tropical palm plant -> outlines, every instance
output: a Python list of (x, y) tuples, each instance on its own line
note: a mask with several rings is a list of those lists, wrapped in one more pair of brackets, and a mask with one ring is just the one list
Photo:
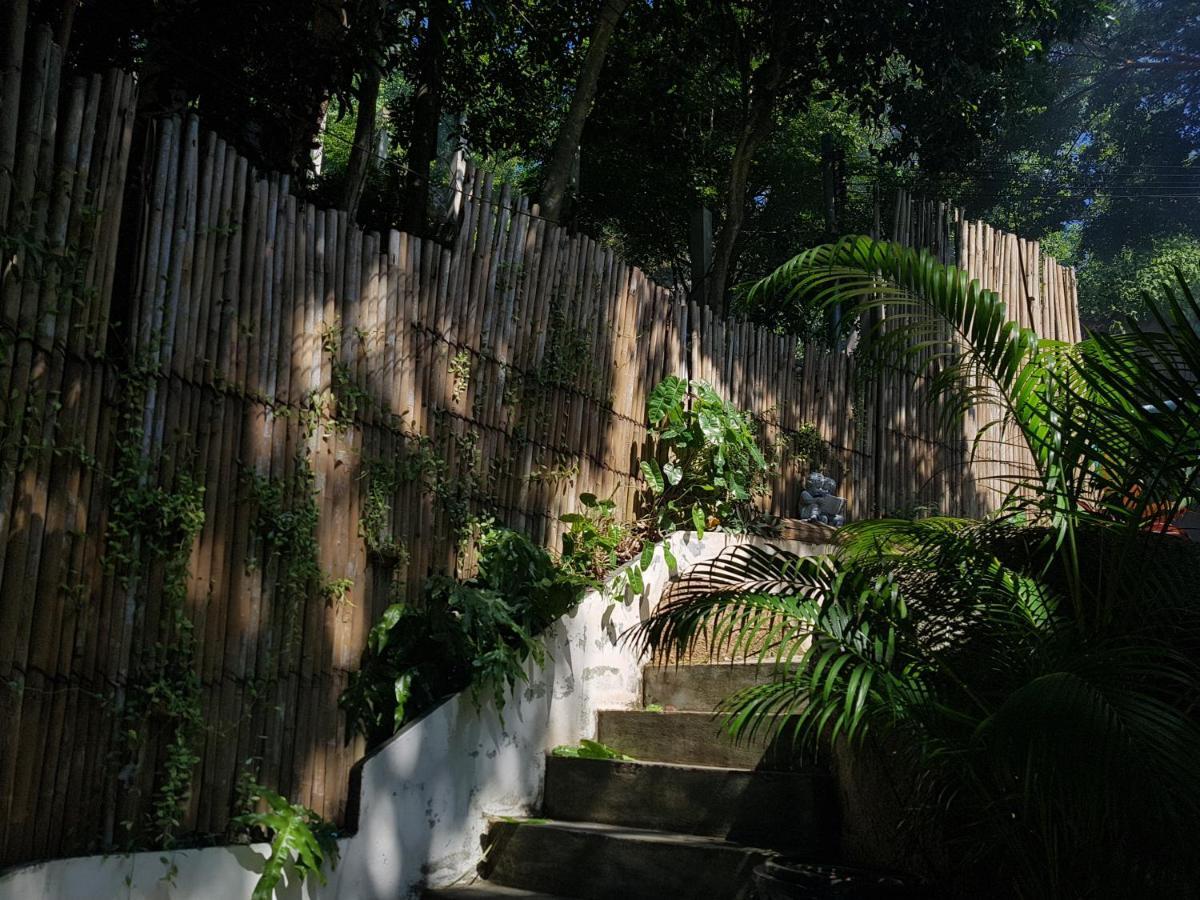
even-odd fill
[(776, 677), (726, 700), (727, 727), (738, 738), (787, 727), (803, 749), (858, 748), (873, 734), (895, 750), (913, 841), (936, 845), (926, 856), (952, 891), (969, 896), (1086, 897), (1185, 896), (1200, 887), (1200, 866), (1190, 842), (1200, 805), (1200, 546), (1161, 533), (1180, 508), (1197, 499), (1200, 456), (1200, 310), (1184, 284), (1167, 290), (1154, 307), (1158, 328), (1094, 336), (1076, 346), (1045, 340), (1009, 321), (1001, 298), (923, 252), (854, 237), (801, 254), (747, 292), (751, 303), (840, 303), (874, 322), (864, 343), (883, 360), (929, 376), (948, 423), (974, 404), (994, 403), (1029, 447), (1033, 468), (1014, 482), (998, 514), (984, 521), (948, 518), (870, 521), (847, 528), (833, 557), (814, 560), (752, 546), (737, 546), (683, 575), (634, 637), (662, 658), (683, 658), (700, 642), (776, 665)]

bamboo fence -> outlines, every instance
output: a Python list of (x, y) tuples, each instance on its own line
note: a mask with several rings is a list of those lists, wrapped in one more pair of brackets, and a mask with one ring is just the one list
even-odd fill
[[(764, 506), (777, 515), (795, 514), (807, 469), (784, 439), (811, 421), (832, 448), (831, 468), (857, 517), (925, 502), (946, 511), (981, 512), (995, 503), (966, 459), (965, 436), (938, 436), (918, 382), (887, 378), (856, 387), (852, 355), (798, 347), (794, 337), (719, 317), (654, 282), (592, 239), (548, 223), (531, 203), (468, 165), (453, 240), (446, 245), (399, 232), (371, 233), (296, 196), (285, 176), (260, 171), (194, 117), (157, 119), (134, 141), (135, 83), (119, 72), (81, 78), (68, 74), (46, 31), (0, 60), (0, 220), (5, 234), (0, 380), (4, 432), (0, 508), (0, 864), (122, 846), (122, 822), (142, 830), (162, 792), (172, 736), (158, 709), (135, 700), (171, 650), (187, 649), (181, 667), (197, 679), (200, 728), (177, 832), (219, 837), (226, 830), (245, 774), (336, 821), (345, 821), (350, 770), (364, 748), (348, 736), (336, 704), (373, 623), (393, 597), (414, 590), (429, 573), (461, 567), (454, 538), (466, 512), (488, 512), (553, 549), (581, 492), (613, 497), (627, 519), (638, 511), (639, 461), (651, 451), (643, 414), (648, 391), (668, 373), (708, 381), (727, 398), (761, 415), (766, 439), (783, 446)], [(1019, 301), (1011, 306), (1050, 334), (1078, 338), (1073, 275), (1024, 242), (932, 205), (899, 198), (895, 236), (937, 247)], [(166, 502), (191, 491), (203, 509), (203, 527), (186, 543), (185, 632), (172, 616), (169, 562), (149, 552), (166, 513), (149, 505), (126, 558), (115, 562), (114, 522), (129, 527), (126, 492)], [(1014, 451), (986, 459), (995, 470), (1019, 458)]]

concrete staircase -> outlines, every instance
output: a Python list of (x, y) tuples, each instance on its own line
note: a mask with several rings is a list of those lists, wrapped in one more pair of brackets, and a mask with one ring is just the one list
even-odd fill
[(711, 711), (719, 700), (765, 676), (767, 671), (744, 665), (697, 665), (644, 669), (643, 703), (663, 710), (611, 710), (599, 714), (598, 740), (636, 759), (632, 762), (548, 757), (542, 819), (501, 818), (493, 820), (484, 839), (485, 858), (479, 869), (485, 880), (466, 886), (429, 891), (426, 897), (452, 900), (503, 898), (598, 900), (685, 900), (690, 897), (717, 900), (752, 897), (752, 868), (777, 851), (829, 859), (837, 835), (831, 779), (821, 772), (789, 770), (786, 754), (763, 744), (737, 746), (722, 732)]

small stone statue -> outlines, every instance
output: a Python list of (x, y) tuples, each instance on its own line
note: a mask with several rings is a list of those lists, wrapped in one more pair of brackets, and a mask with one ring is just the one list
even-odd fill
[(803, 505), (800, 518), (804, 521), (826, 524), (837, 527), (845, 524), (845, 499), (833, 494), (837, 487), (837, 482), (822, 473), (814, 472), (807, 478), (807, 489), (800, 494)]

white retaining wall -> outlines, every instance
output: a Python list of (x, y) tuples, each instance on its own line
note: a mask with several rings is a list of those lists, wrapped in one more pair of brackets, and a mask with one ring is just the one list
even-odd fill
[[(643, 595), (614, 603), (594, 591), (546, 637), (551, 657), (543, 670), (531, 669), (529, 683), (520, 686), (499, 715), (490, 702), (478, 711), (467, 695), (458, 695), (409, 725), (377, 750), (362, 766), (360, 813), (357, 832), (341, 840), (342, 859), (323, 888), (315, 881), (279, 889), (278, 898), (312, 897), (321, 900), (394, 900), (419, 894), (420, 885), (441, 886), (473, 879), (489, 815), (527, 815), (538, 808), (548, 749), (595, 735), (597, 709), (640, 706), (641, 658), (617, 637), (650, 614), (669, 578), (661, 553), (657, 553)], [(191, 898), (248, 899), (262, 867), (267, 845), (75, 858), (21, 866), (0, 876), (0, 900), (92, 900)], [(681, 571), (734, 542), (767, 543), (760, 539), (708, 532), (703, 539), (683, 531), (669, 538)], [(774, 541), (775, 545), (806, 555), (825, 551), (821, 546)]]

